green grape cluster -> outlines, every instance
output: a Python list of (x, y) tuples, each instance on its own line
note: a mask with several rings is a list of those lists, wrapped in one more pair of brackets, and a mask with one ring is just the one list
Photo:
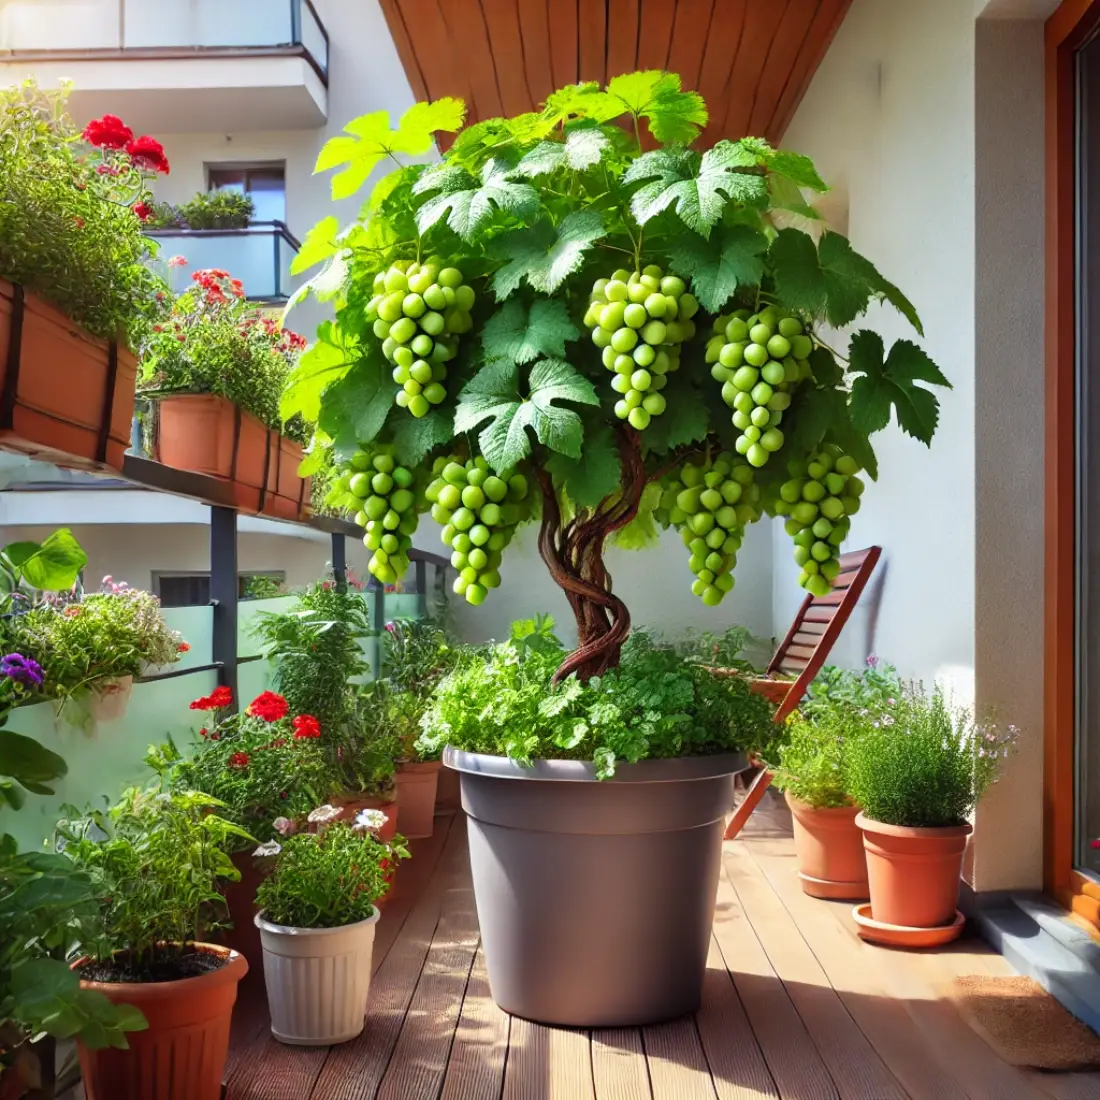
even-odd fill
[(811, 456), (808, 462), (792, 462), (787, 465), (791, 479), (781, 485), (775, 507), (776, 514), (787, 516), (786, 529), (795, 544), (795, 561), (802, 567), (798, 583), (817, 598), (827, 595), (840, 570), (839, 549), (850, 530), (850, 517), (858, 511), (865, 483), (857, 476), (861, 471), (858, 462), (835, 445), (826, 445)]
[(680, 345), (695, 334), (695, 325), (692, 319), (699, 309), (698, 301), (686, 289), (684, 280), (674, 275), (665, 275), (661, 267), (649, 264), (641, 272), (615, 271), (611, 277), (598, 279), (594, 284), (584, 322), (592, 331), (592, 340), (602, 351), (603, 364), (615, 374), (610, 385), (620, 396), (614, 407), (615, 414), (638, 430), (645, 430), (653, 416), (660, 416), (666, 409), (666, 399), (660, 392), (667, 385), (667, 375), (679, 368)]
[(432, 517), (443, 526), (442, 539), (452, 550), (451, 563), (458, 572), (453, 590), (474, 605), (481, 605), (489, 590), (499, 586), (502, 552), (512, 540), (518, 524), (530, 517), (529, 481), (522, 473), (511, 471), (494, 475), (484, 457), (479, 456), (465, 462), (452, 458), (438, 458), (432, 466), (433, 477), (426, 490)]
[(340, 483), (346, 485), (355, 509), (354, 521), (365, 529), (364, 544), (372, 553), (367, 570), (382, 584), (392, 584), (404, 576), (409, 567), (408, 551), (412, 546), (412, 536), (417, 529), (419, 504), (413, 471), (398, 463), (387, 448), (360, 448), (345, 465), (340, 476)]
[(474, 289), (464, 282), (459, 268), (444, 266), (441, 258), (433, 257), (422, 264), (411, 261), (396, 261), (387, 271), (377, 273), (373, 283), (374, 296), (367, 305), (367, 316), (387, 358), (395, 364), (391, 377), (402, 388), (397, 391), (396, 403), (419, 418), (445, 399), (446, 363), (457, 355), (457, 337), (472, 327), (471, 311), (475, 301)]
[(733, 573), (746, 526), (761, 517), (761, 493), (754, 481), (754, 470), (742, 459), (724, 451), (713, 460), (699, 464), (687, 462), (667, 480), (655, 515), (660, 522), (677, 528), (690, 554), (689, 566), (696, 577), (691, 591), (708, 606), (716, 606), (734, 586)]
[(711, 365), (711, 376), (722, 385), (721, 397), (733, 411), (732, 422), (741, 433), (735, 441), (735, 450), (754, 467), (764, 467), (772, 454), (782, 448), (785, 438), (779, 426), (791, 402), (792, 392), (799, 382), (812, 374), (807, 360), (814, 347), (799, 317), (770, 305), (757, 313), (744, 309), (718, 317), (714, 323), (714, 336), (707, 342), (705, 358)]

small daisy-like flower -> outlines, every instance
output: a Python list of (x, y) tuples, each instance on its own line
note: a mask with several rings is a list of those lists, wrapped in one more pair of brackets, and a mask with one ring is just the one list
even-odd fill
[(341, 810), (337, 807), (326, 804), (312, 810), (309, 814), (307, 819), (310, 823), (317, 824), (322, 824), (334, 820), (340, 816)]
[(293, 834), (297, 830), (294, 821), (284, 816), (278, 816), (273, 822), (273, 828), (281, 835), (285, 837)]
[(388, 820), (388, 816), (378, 809), (364, 809), (356, 815), (353, 826), (356, 831), (370, 831), (375, 832), (381, 829)]
[(258, 858), (276, 856), (281, 852), (281, 845), (276, 841), (272, 840), (262, 844), (253, 852), (253, 856)]

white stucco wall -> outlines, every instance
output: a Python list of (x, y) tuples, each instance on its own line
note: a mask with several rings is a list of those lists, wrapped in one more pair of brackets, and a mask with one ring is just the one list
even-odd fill
[[(884, 548), (880, 606), (871, 638), (870, 600), (860, 609), (837, 654), (856, 664), (870, 648), (908, 675), (928, 679), (947, 674), (965, 690), (974, 666), (974, 200), (974, 17), (968, 6), (953, 0), (923, 0), (918, 4), (899, 4), (889, 0), (855, 0), (786, 134), (784, 146), (813, 156), (824, 178), (846, 198), (851, 243), (912, 298), (928, 333), (921, 343), (954, 383), (954, 392), (941, 393), (942, 417), (931, 451), (892, 426), (875, 438), (881, 480), (868, 486), (847, 547), (854, 549), (877, 543)], [(778, 523), (774, 526), (775, 588), (775, 622), (789, 622), (801, 597), (788, 538)], [(889, 339), (916, 336), (893, 310), (874, 309), (866, 320)]]

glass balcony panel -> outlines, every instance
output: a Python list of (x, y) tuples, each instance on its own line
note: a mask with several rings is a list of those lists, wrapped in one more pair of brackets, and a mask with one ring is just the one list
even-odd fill
[(289, 45), (294, 42), (292, 19), (292, 0), (192, 0), (185, 4), (151, 3), (147, 0), (124, 0), (124, 44), (125, 48), (216, 47), (227, 48)]
[(305, 0), (294, 0), (300, 4), (300, 39), (301, 43), (318, 64), (324, 74), (328, 74), (328, 42), (323, 28), (311, 4)]
[(33, 51), (116, 49), (121, 46), (121, 32), (119, 0), (12, 0), (0, 5), (0, 50)]

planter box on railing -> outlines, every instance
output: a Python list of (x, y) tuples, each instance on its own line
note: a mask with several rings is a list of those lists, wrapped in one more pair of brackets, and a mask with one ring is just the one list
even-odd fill
[(309, 483), (296, 476), (302, 453), (300, 445), (265, 427), (257, 418), (220, 396), (209, 394), (178, 394), (157, 398), (155, 458), (165, 465), (218, 478), (232, 484), (235, 504), (242, 511), (295, 519), (302, 518), (309, 495)]
[(91, 336), (57, 309), (16, 285), (0, 280), (0, 447), (62, 466), (88, 470), (120, 470), (131, 438), (136, 368), (134, 356), (122, 345)]

